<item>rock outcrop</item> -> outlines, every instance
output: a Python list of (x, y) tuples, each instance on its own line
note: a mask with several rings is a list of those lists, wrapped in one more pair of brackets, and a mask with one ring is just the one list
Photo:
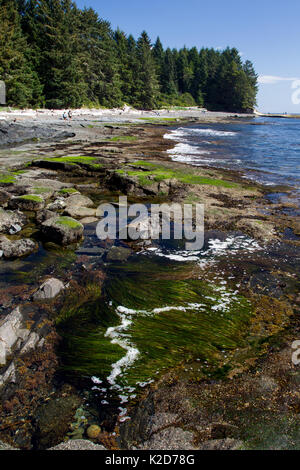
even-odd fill
[(47, 241), (51, 241), (62, 245), (66, 245), (77, 242), (82, 238), (84, 229), (83, 225), (74, 219), (70, 217), (62, 216), (57, 216), (52, 218), (51, 218), (42, 223), (41, 228), (42, 233), (44, 237)]

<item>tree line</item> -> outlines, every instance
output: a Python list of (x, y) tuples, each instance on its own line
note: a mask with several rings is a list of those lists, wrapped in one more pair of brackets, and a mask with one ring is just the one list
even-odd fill
[(171, 106), (203, 106), (211, 110), (245, 112), (253, 110), (256, 103), (257, 85), (257, 76), (250, 60), (243, 62), (237, 48), (228, 48), (223, 51), (205, 48), (164, 49), (159, 37), (154, 45), (145, 31), (136, 39), (120, 30), (113, 31), (109, 22), (104, 20), (91, 8), (80, 9), (70, 0), (0, 0), (0, 79), (6, 82), (8, 105), (22, 107), (75, 108), (84, 106), (93, 107), (118, 107), (125, 103), (140, 109), (152, 109)]

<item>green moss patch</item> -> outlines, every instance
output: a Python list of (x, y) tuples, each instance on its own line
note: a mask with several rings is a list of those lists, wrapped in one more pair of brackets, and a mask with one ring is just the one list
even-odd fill
[(159, 182), (168, 179), (174, 178), (185, 184), (193, 184), (217, 186), (229, 188), (235, 188), (240, 186), (236, 183), (224, 180), (206, 177), (196, 174), (189, 170), (183, 170), (167, 168), (162, 165), (157, 165), (150, 162), (139, 161), (132, 163), (132, 166), (142, 166), (146, 168), (145, 170), (118, 170), (119, 174), (124, 174), (126, 173), (130, 176), (137, 176), (141, 185), (150, 185), (154, 182)]
[(136, 141), (137, 139), (137, 137), (135, 136), (116, 136), (109, 139), (109, 140), (113, 142), (129, 142)]
[(17, 181), (16, 180), (15, 176), (12, 174), (0, 174), (0, 184), (12, 184)]
[(96, 157), (82, 156), (67, 156), (63, 157), (56, 157), (46, 160), (48, 161), (62, 163), (66, 163), (75, 165), (76, 164), (89, 164), (93, 163), (98, 160), (97, 159)]
[(79, 191), (74, 188), (63, 188), (58, 192), (61, 194), (70, 194), (79, 193)]
[(64, 216), (60, 216), (55, 223), (59, 225), (65, 226), (70, 228), (73, 229), (81, 228), (82, 226), (81, 224), (74, 219), (70, 217)]
[(19, 200), (23, 200), (27, 201), (25, 200), (36, 202), (43, 202), (43, 199), (39, 196), (31, 194), (27, 195), (19, 196), (18, 198)]

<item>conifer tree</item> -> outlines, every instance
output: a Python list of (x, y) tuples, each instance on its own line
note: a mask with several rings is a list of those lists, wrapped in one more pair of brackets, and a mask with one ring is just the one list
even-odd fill
[(21, 26), (20, 17), (17, 8), (17, 4), (15, 0), (2, 0), (0, 8), (0, 69), (0, 79), (5, 81), (7, 93), (7, 103), (14, 106), (25, 107), (39, 105), (41, 100), (41, 88), (38, 77), (33, 71), (29, 60), (30, 52), (26, 39), (22, 31)]
[(152, 109), (156, 107), (158, 95), (158, 82), (155, 63), (152, 53), (150, 40), (145, 30), (141, 35), (137, 42), (137, 51), (136, 78), (135, 101), (136, 105), (144, 109)]
[(0, 0), (0, 78), (6, 81), (9, 104), (21, 106), (76, 107), (84, 105), (114, 107), (119, 106), (125, 102), (140, 108), (150, 109), (159, 106), (177, 105), (181, 106), (192, 105), (205, 106), (212, 110), (235, 111), (245, 112), (253, 110), (256, 102), (257, 86), (257, 77), (253, 65), (250, 61), (243, 62), (237, 48), (226, 48), (223, 52), (212, 49), (183, 48), (179, 50), (164, 49), (158, 36), (153, 48), (147, 33), (143, 32), (138, 41), (119, 30), (113, 31), (109, 22), (105, 21), (91, 8), (79, 9), (72, 0)]

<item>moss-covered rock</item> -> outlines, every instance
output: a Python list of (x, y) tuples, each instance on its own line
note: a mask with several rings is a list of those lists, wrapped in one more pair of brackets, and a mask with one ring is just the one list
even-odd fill
[(70, 217), (64, 216), (57, 216), (52, 218), (51, 218), (42, 223), (41, 228), (44, 237), (47, 241), (51, 241), (63, 245), (67, 245), (79, 241), (82, 237), (84, 228), (82, 224), (78, 222), (74, 219)]
[(9, 207), (14, 209), (18, 209), (28, 211), (38, 211), (44, 208), (45, 204), (44, 199), (40, 196), (36, 194), (28, 194), (26, 195), (18, 196), (11, 199), (9, 203)]

